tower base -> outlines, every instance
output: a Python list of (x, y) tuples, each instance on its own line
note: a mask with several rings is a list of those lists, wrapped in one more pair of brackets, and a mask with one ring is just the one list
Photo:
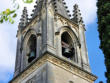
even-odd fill
[(22, 72), (17, 76), (13, 78), (10, 82), (11, 83), (94, 83), (94, 82), (97, 78), (97, 77), (90, 73), (74, 65), (64, 61), (64, 60), (61, 59), (56, 56), (50, 55), (51, 54), (47, 54), (43, 55), (42, 57), (40, 57), (35, 61), (31, 64), (32, 65), (28, 67)]

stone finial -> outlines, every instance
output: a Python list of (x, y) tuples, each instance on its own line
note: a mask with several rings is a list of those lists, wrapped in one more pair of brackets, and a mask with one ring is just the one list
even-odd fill
[(28, 19), (27, 8), (25, 7), (24, 6), (23, 13), (21, 16), (20, 23), (19, 24), (19, 28), (21, 28), (25, 27), (28, 23)]
[(77, 4), (75, 4), (74, 7), (73, 16), (72, 21), (74, 21), (79, 24), (80, 23), (84, 24), (83, 23), (83, 19), (82, 19), (80, 11)]

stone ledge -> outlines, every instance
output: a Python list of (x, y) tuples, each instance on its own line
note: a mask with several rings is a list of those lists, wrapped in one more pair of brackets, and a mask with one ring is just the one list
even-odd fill
[(55, 55), (45, 54), (44, 55), (40, 57), (36, 60), (34, 61), (36, 62), (31, 63), (33, 64), (29, 66), (22, 72), (17, 76), (12, 79), (9, 83), (19, 83), (19, 80), (24, 78), (40, 67), (42, 65), (46, 63), (47, 62), (49, 62), (66, 70), (79, 76), (84, 79), (88, 80), (89, 81), (94, 81), (98, 78), (97, 77), (90, 73), (86, 71), (85, 71), (82, 69), (78, 67), (63, 60), (62, 60), (56, 56)]

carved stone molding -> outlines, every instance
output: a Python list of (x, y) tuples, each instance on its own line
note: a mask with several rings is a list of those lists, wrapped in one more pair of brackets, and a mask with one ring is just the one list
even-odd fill
[(48, 56), (47, 60), (53, 64), (57, 65), (58, 66), (67, 70), (67, 71), (71, 71), (70, 72), (75, 74), (83, 78), (84, 79), (88, 80), (88, 81), (92, 80), (90, 81), (94, 81), (98, 78), (97, 77), (86, 71), (85, 71), (82, 69), (74, 65), (59, 59), (59, 58), (54, 57), (52, 56)]
[(78, 33), (79, 26), (77, 24), (66, 18), (65, 18), (59, 14), (56, 13), (55, 15), (55, 19), (56, 21), (59, 20), (64, 24), (69, 26), (74, 27), (74, 28)]
[(57, 58), (57, 56), (55, 56), (48, 54), (46, 54), (41, 57), (30, 66), (19, 75), (16, 77), (12, 79), (13, 80), (9, 82), (12, 83), (20, 83), (20, 81), (24, 79), (36, 70), (41, 66), (47, 62), (51, 62), (50, 63), (62, 68), (80, 77), (91, 82), (96, 80), (97, 78), (97, 77), (88, 72), (83, 70), (83, 69), (80, 68), (65, 61), (60, 59), (61, 58)]

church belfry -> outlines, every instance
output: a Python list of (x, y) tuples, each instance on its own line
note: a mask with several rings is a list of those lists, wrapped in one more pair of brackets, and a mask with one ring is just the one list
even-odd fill
[(91, 72), (90, 66), (89, 63), (87, 50), (86, 46), (85, 33), (84, 35), (85, 30), (85, 26), (84, 26), (80, 11), (77, 4), (73, 7), (74, 10), (72, 19), (71, 17), (70, 19), (69, 9), (68, 11), (67, 8), (66, 3), (62, 0), (37, 0), (33, 10), (33, 13), (31, 14), (32, 18), (28, 18), (27, 8), (25, 7), (22, 14), (18, 28), (17, 37), (17, 45), (16, 60), (14, 76), (10, 83), (92, 83), (96, 80), (96, 76), (94, 76)]

